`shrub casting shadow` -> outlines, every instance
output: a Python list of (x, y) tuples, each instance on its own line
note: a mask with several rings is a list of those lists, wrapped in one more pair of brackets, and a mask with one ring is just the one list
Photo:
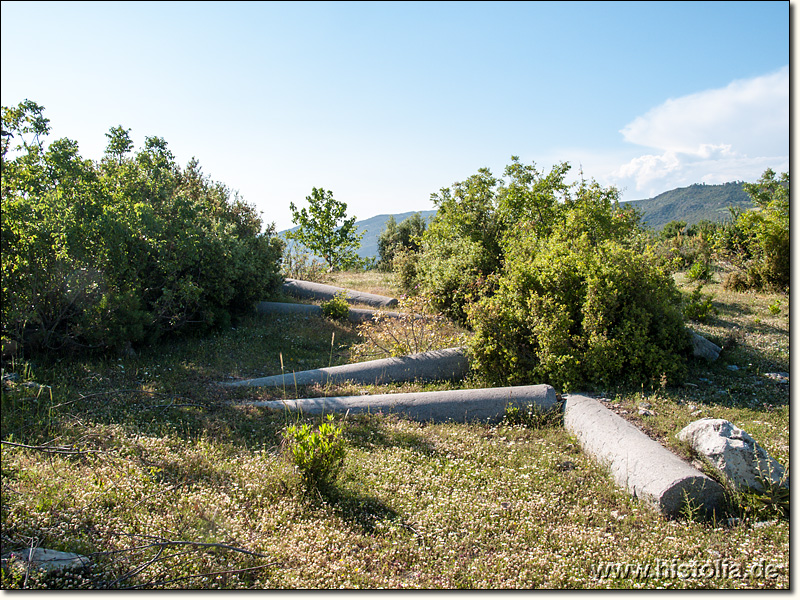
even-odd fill
[(387, 420), (398, 420), (403, 418), (393, 414), (377, 413), (356, 415), (351, 423), (347, 426), (346, 435), (349, 443), (357, 447), (367, 449), (377, 446), (388, 448), (406, 448), (427, 456), (438, 454), (438, 452), (422, 433), (405, 431), (392, 431), (387, 426)]
[(336, 486), (328, 489), (321, 494), (328, 501), (340, 518), (351, 526), (358, 529), (365, 535), (372, 535), (376, 534), (377, 523), (390, 521), (406, 529), (413, 531), (398, 512), (374, 496), (365, 495), (343, 487)]

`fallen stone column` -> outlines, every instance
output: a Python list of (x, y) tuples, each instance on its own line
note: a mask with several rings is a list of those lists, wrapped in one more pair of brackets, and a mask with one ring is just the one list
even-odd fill
[(466, 422), (470, 421), (499, 422), (503, 417), (508, 406), (522, 408), (532, 404), (544, 411), (554, 408), (557, 402), (555, 390), (549, 384), (511, 387), (412, 393), (386, 394), (363, 396), (308, 398), (295, 400), (256, 401), (247, 404), (279, 410), (299, 411), (306, 414), (385, 412), (399, 413), (412, 419), (425, 422)]
[(625, 488), (634, 496), (652, 505), (664, 514), (673, 517), (678, 515), (685, 500), (692, 501), (709, 513), (722, 504), (723, 490), (721, 485), (705, 475), (649, 437), (633, 425), (594, 399), (579, 395), (565, 395), (564, 422), (566, 428), (577, 437), (584, 451), (609, 468), (616, 483)]
[(41, 548), (26, 548), (26, 549), (15, 551), (2, 555), (3, 564), (2, 567), (5, 572), (7, 565), (7, 561), (17, 560), (27, 563), (28, 568), (32, 567), (47, 572), (59, 572), (65, 570), (82, 570), (90, 565), (91, 561), (88, 557), (74, 553)]
[(329, 285), (293, 279), (285, 279), (282, 290), (286, 293), (302, 299), (323, 300), (332, 300), (337, 293), (344, 293), (347, 302), (353, 304), (363, 304), (379, 308), (395, 306), (399, 301), (394, 298), (347, 289)]
[(468, 372), (469, 363), (463, 348), (447, 349), (357, 363), (239, 381), (221, 384), (232, 387), (278, 387), (333, 383), (349, 381), (360, 384), (379, 384), (393, 382), (420, 380), (441, 380), (460, 379)]
[(310, 316), (324, 316), (320, 306), (307, 304), (301, 304), (274, 302), (263, 301), (257, 303), (255, 307), (256, 312), (260, 314), (296, 314)]
[[(256, 312), (262, 314), (297, 314), (309, 316), (323, 316), (323, 312), (321, 307), (316, 305), (273, 302), (263, 301), (257, 303), (255, 307)], [(348, 320), (352, 322), (358, 323), (371, 320), (379, 312), (370, 309), (354, 308), (350, 308), (348, 314)], [(403, 313), (392, 311), (380, 311), (380, 314), (392, 318), (399, 318), (407, 315)]]

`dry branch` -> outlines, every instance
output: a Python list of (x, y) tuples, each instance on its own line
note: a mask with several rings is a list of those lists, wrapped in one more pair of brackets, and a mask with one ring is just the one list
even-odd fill
[(68, 446), (44, 446), (46, 445), (36, 446), (30, 445), (6, 441), (0, 441), (0, 444), (23, 448), (51, 454), (68, 455), (81, 455), (101, 453), (103, 451), (97, 450), (75, 450), (74, 447)]

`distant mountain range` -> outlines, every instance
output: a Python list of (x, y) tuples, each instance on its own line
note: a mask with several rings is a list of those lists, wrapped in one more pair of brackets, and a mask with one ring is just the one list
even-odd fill
[(650, 199), (636, 200), (621, 203), (622, 206), (633, 206), (642, 210), (644, 223), (649, 227), (658, 231), (673, 220), (685, 221), (689, 226), (705, 219), (716, 223), (731, 220), (730, 207), (745, 209), (754, 207), (752, 201), (744, 190), (742, 182), (730, 182), (725, 184), (715, 185), (697, 184), (668, 191)]
[[(622, 207), (632, 206), (642, 211), (644, 224), (657, 231), (672, 220), (681, 220), (690, 225), (705, 220), (716, 222), (723, 222), (731, 219), (729, 207), (747, 209), (753, 206), (751, 199), (744, 190), (742, 182), (731, 182), (718, 185), (697, 184), (664, 192), (653, 198), (621, 202)], [(378, 256), (378, 238), (390, 216), (393, 216), (398, 224), (417, 212), (430, 223), (436, 213), (435, 209), (426, 211), (412, 211), (396, 214), (382, 214), (355, 223), (359, 232), (365, 232), (358, 255), (363, 258)], [(284, 234), (293, 228), (278, 233)]]
[(391, 215), (389, 214), (378, 215), (369, 219), (355, 222), (359, 232), (364, 232), (360, 249), (358, 253), (361, 258), (373, 256), (378, 258), (378, 239), (381, 232), (385, 229), (385, 225), (390, 216), (394, 217), (397, 225), (417, 212), (429, 223), (436, 214), (437, 210), (428, 210), (426, 211), (413, 211)]
[[(417, 212), (428, 222), (433, 219), (437, 211), (435, 210), (428, 210), (426, 211), (412, 211), (395, 214), (382, 214), (364, 220), (356, 221), (357, 231), (364, 234), (358, 254), (361, 258), (373, 257), (378, 258), (378, 239), (381, 232), (385, 229), (385, 225), (391, 215), (398, 224)], [(279, 232), (282, 237), (287, 232), (296, 230), (297, 227)]]

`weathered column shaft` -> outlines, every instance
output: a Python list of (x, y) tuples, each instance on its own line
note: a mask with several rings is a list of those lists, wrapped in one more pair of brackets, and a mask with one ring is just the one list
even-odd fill
[(379, 308), (390, 307), (398, 303), (397, 299), (324, 284), (293, 279), (286, 279), (283, 285), (283, 291), (299, 298), (319, 300), (329, 300), (334, 298), (336, 294), (343, 293), (348, 303), (355, 304), (363, 304)]
[(649, 437), (633, 425), (594, 399), (579, 395), (566, 395), (565, 400), (564, 425), (579, 441), (584, 451), (609, 468), (616, 483), (627, 490), (634, 496), (651, 504), (667, 516), (677, 516), (684, 502), (689, 501), (701, 506), (708, 512), (719, 506), (722, 500), (723, 490), (720, 484), (708, 477)]
[(426, 422), (469, 421), (496, 422), (502, 419), (508, 406), (523, 408), (532, 404), (544, 411), (552, 409), (558, 403), (555, 391), (550, 385), (534, 385), (509, 387), (410, 393), (386, 394), (359, 396), (310, 398), (294, 400), (257, 401), (246, 404), (313, 415), (334, 413), (395, 412), (415, 420)]
[(425, 380), (449, 380), (462, 378), (468, 372), (469, 362), (462, 348), (450, 348), (405, 356), (380, 359), (358, 363), (303, 371), (234, 382), (226, 382), (222, 385), (234, 387), (285, 387), (317, 384), (336, 383), (347, 381), (364, 384), (377, 384), (402, 381)]

